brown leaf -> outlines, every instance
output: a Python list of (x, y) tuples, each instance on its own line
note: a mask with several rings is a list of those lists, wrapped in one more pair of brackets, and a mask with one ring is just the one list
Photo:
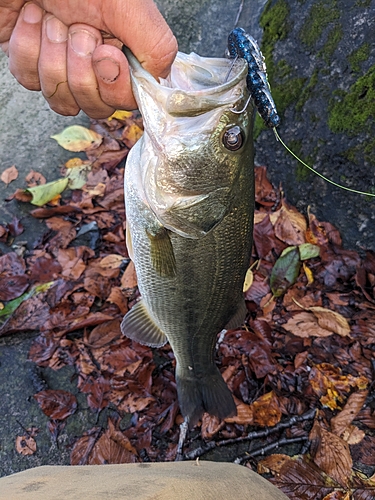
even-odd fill
[(356, 417), (364, 404), (368, 394), (368, 390), (365, 390), (356, 392), (350, 395), (342, 411), (332, 418), (330, 423), (333, 432), (337, 435), (348, 441), (344, 435), (348, 428), (352, 422)]
[(120, 311), (122, 315), (125, 315), (128, 311), (128, 301), (121, 288), (119, 287), (113, 287), (110, 294), (107, 298), (106, 300), (111, 303), (116, 304)]
[(17, 179), (18, 175), (18, 171), (16, 167), (14, 165), (4, 170), (1, 175), (0, 178), (6, 185), (9, 185), (13, 180)]
[(62, 249), (58, 249), (57, 259), (63, 270), (61, 274), (65, 277), (75, 280), (79, 278), (85, 270), (86, 266), (82, 259), (83, 255), (85, 251), (82, 247), (70, 247), (72, 248)]
[(135, 451), (125, 435), (120, 436), (120, 431), (114, 432), (113, 428), (109, 428), (100, 436), (100, 429), (94, 428), (77, 441), (74, 445), (71, 454), (71, 465), (95, 465), (110, 464), (133, 463), (137, 462), (137, 455), (128, 449), (130, 447)]
[(277, 238), (289, 245), (299, 245), (305, 243), (306, 241), (305, 235), (307, 227), (307, 223), (305, 217), (293, 207), (286, 203), (285, 199), (283, 199), (281, 208), (277, 211), (272, 213), (270, 216), (271, 223), (273, 224)]
[(308, 460), (305, 456), (292, 458), (285, 455), (276, 455), (276, 460), (272, 455), (260, 462), (260, 466), (268, 468), (275, 476), (271, 481), (286, 494), (289, 499), (294, 500), (316, 500), (332, 492), (333, 489), (339, 488), (339, 484), (329, 479), (313, 462)]
[(323, 428), (316, 420), (309, 436), (312, 442), (311, 447), (311, 453), (314, 461), (317, 466), (341, 485), (347, 487), (353, 464), (348, 444), (344, 440)]
[(99, 427), (95, 427), (84, 433), (83, 436), (76, 441), (73, 446), (70, 457), (71, 465), (88, 465), (89, 457), (92, 451), (94, 446), (98, 439), (103, 429)]
[(134, 263), (130, 261), (124, 272), (124, 273), (121, 279), (121, 287), (126, 290), (131, 289), (129, 290), (133, 290), (137, 285), (137, 278), (135, 270)]
[(258, 425), (262, 427), (271, 427), (275, 425), (280, 422), (282, 414), (278, 403), (278, 399), (274, 391), (270, 391), (269, 393), (265, 394), (252, 403), (251, 407), (252, 406), (254, 414), (254, 425)]
[(69, 392), (61, 390), (53, 390), (49, 389), (47, 390), (41, 391), (34, 395), (34, 397), (45, 414), (52, 419), (57, 420), (63, 420), (75, 412), (77, 408), (77, 401), (74, 395)]
[(342, 375), (341, 369), (327, 363), (321, 363), (312, 368), (309, 375), (309, 382), (313, 390), (320, 398), (321, 403), (332, 410), (337, 409), (344, 400), (344, 396), (354, 387), (364, 390), (368, 386), (368, 381), (364, 376), (355, 377), (351, 375)]
[(16, 451), (20, 454), (26, 456), (32, 455), (36, 452), (37, 446), (35, 439), (29, 435), (25, 435), (23, 436), (17, 436), (16, 441)]
[(121, 267), (124, 261), (124, 257), (120, 255), (116, 254), (110, 254), (103, 258), (99, 263), (99, 265), (103, 268), (108, 269), (106, 268), (112, 269)]
[(326, 337), (335, 333), (342, 336), (350, 336), (350, 327), (347, 320), (341, 314), (322, 307), (309, 307), (306, 311), (298, 313), (292, 316), (283, 327), (284, 328), (297, 336), (306, 338), (311, 336), (322, 337)]
[(201, 432), (201, 436), (203, 440), (208, 441), (212, 439), (214, 435), (218, 433), (225, 425), (225, 421), (221, 420), (217, 417), (209, 415), (208, 413), (204, 413), (202, 417)]
[(39, 185), (46, 184), (46, 178), (40, 173), (33, 170), (31, 170), (25, 179), (28, 187), (33, 187)]
[(14, 276), (8, 276), (0, 277), (0, 301), (8, 301), (14, 299), (18, 297), (28, 288), (29, 284), (29, 278), (25, 275), (16, 275)]
[(234, 398), (236, 404), (237, 414), (236, 416), (225, 419), (225, 422), (232, 423), (236, 423), (240, 425), (254, 425), (254, 410), (252, 405), (248, 405), (244, 403), (236, 398)]
[(363, 440), (358, 444), (351, 446), (352, 455), (355, 462), (359, 462), (363, 464), (367, 465), (371, 467), (375, 467), (375, 436), (365, 436)]

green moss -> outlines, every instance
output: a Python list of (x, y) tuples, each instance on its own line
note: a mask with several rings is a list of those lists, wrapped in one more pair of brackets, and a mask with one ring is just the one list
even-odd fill
[(371, 3), (372, 0), (357, 0), (355, 4), (355, 6), (360, 7), (369, 7)]
[(332, 0), (329, 2), (319, 2), (313, 5), (301, 30), (300, 35), (301, 41), (311, 48), (312, 48), (321, 37), (323, 32), (328, 25), (333, 22), (338, 20), (340, 17), (340, 11), (336, 5), (336, 0)]
[(255, 118), (253, 135), (255, 140), (259, 137), (260, 133), (264, 130), (266, 130), (266, 127), (263, 120), (257, 112)]
[(359, 72), (361, 68), (361, 63), (367, 60), (370, 56), (370, 44), (366, 42), (357, 49), (352, 52), (348, 57), (348, 60), (352, 71), (355, 72)]
[(319, 69), (315, 68), (313, 73), (311, 76), (309, 81), (302, 90), (296, 104), (296, 110), (298, 111), (302, 111), (302, 109), (308, 99), (311, 95), (312, 92), (314, 88), (317, 84), (318, 83), (318, 79)]
[(318, 55), (323, 57), (326, 63), (329, 64), (334, 53), (337, 48), (339, 43), (343, 36), (343, 30), (341, 25), (336, 24), (333, 28), (328, 34), (328, 38), (323, 48), (319, 51)]
[(375, 115), (375, 65), (373, 65), (366, 74), (361, 77), (350, 87), (349, 91), (345, 93), (339, 91), (335, 93), (341, 97), (339, 101), (331, 99), (329, 107), (329, 114), (328, 125), (333, 132), (346, 132), (353, 134), (361, 132), (364, 128), (369, 130), (369, 122), (372, 117), (372, 122)]

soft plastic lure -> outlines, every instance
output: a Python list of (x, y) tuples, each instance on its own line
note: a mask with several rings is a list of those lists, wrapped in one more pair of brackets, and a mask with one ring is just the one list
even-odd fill
[(278, 126), (280, 121), (275, 104), (272, 97), (270, 88), (267, 77), (266, 66), (264, 57), (260, 50), (258, 45), (254, 38), (249, 35), (241, 28), (236, 28), (229, 34), (228, 41), (228, 47), (229, 57), (235, 59), (239, 57), (245, 59), (248, 64), (247, 87), (260, 115), (268, 128), (274, 128)]
[(326, 177), (307, 164), (302, 160), (284, 143), (276, 129), (280, 122), (280, 118), (277, 112), (276, 106), (272, 97), (270, 86), (268, 81), (265, 60), (263, 55), (255, 39), (248, 34), (241, 28), (236, 28), (229, 34), (228, 41), (228, 54), (231, 59), (244, 58), (248, 64), (248, 72), (246, 81), (250, 96), (243, 109), (239, 111), (231, 110), (235, 113), (242, 113), (252, 99), (258, 111), (266, 126), (273, 129), (277, 140), (281, 143), (286, 150), (304, 166), (311, 171), (327, 182), (337, 187), (353, 193), (375, 197), (375, 194), (350, 188), (337, 183)]

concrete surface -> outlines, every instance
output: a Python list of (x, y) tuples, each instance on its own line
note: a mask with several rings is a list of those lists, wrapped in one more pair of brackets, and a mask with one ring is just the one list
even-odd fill
[(203, 461), (205, 462), (192, 462), (132, 464), (93, 466), (80, 466), (70, 467), (46, 466), (28, 470), (5, 478), (0, 478), (0, 500), (105, 500), (221, 500), (288, 500), (284, 494), (260, 476), (246, 468), (235, 464)]

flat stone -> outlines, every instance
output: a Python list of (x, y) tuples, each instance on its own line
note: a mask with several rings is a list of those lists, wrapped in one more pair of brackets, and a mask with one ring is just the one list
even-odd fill
[(288, 500), (284, 494), (265, 479), (245, 467), (231, 463), (200, 461), (186, 462), (154, 463), (78, 466), (43, 466), (17, 473), (0, 479), (0, 500), (63, 500), (127, 500), (222, 500), (235, 499), (258, 500)]

